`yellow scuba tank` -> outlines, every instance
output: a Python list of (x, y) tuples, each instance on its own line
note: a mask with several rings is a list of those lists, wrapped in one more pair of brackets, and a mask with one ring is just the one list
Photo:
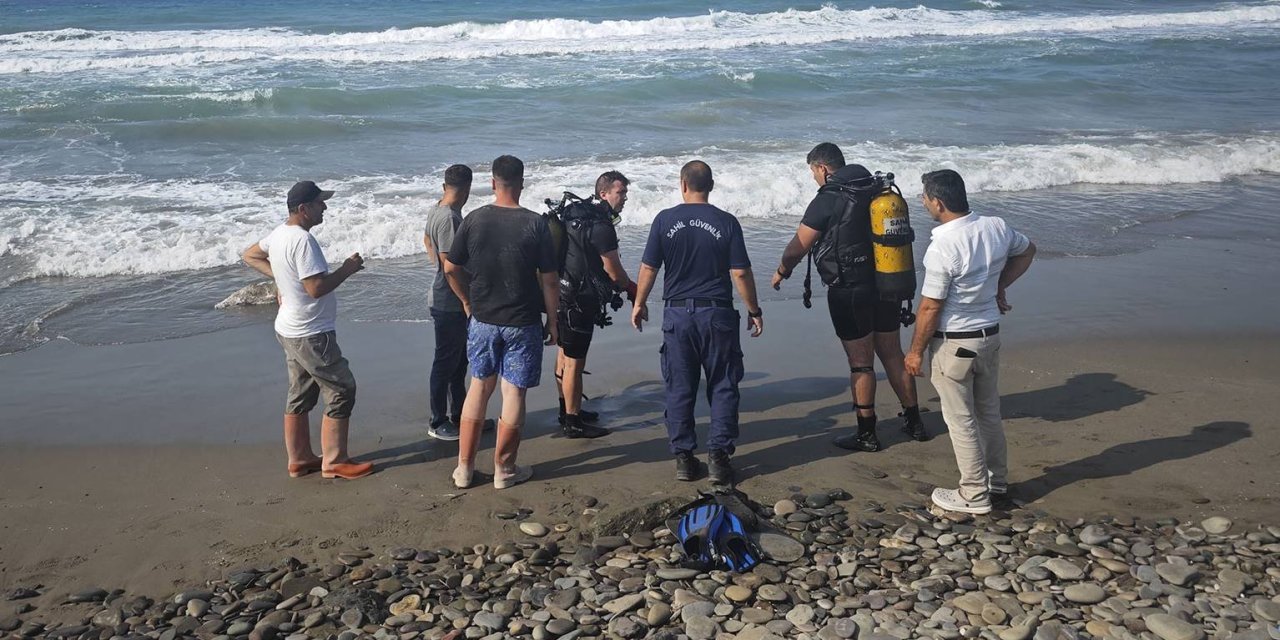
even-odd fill
[(881, 300), (911, 300), (915, 297), (916, 279), (912, 247), (914, 232), (910, 224), (907, 203), (894, 183), (892, 174), (876, 172), (876, 176), (883, 189), (870, 203), (870, 222), (874, 261), (876, 286)]

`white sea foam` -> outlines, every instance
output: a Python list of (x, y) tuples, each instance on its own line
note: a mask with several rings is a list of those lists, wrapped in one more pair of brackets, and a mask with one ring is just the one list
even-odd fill
[[(283, 220), (281, 195), (289, 185), (202, 181), (145, 181), (126, 176), (84, 177), (68, 176), (55, 180), (0, 183), (0, 255), (30, 264), (30, 275), (96, 276), (131, 273), (157, 273), (235, 264), (242, 250)], [(918, 193), (918, 176), (925, 171), (947, 167), (961, 172), (971, 192), (1034, 190), (1069, 184), (1150, 185), (1223, 181), (1237, 176), (1280, 171), (1280, 134), (1242, 137), (1154, 136), (1128, 140), (1082, 139), (1055, 144), (964, 147), (871, 144), (843, 145), (848, 160), (900, 175), (900, 186), (909, 197)], [(677, 156), (654, 156), (609, 160), (584, 159), (529, 163), (525, 205), (540, 210), (542, 200), (568, 190), (582, 192), (603, 167), (620, 169), (633, 180), (624, 225), (646, 226), (660, 210), (679, 202), (677, 179), (680, 166), (691, 157), (705, 158), (715, 169), (716, 187), (712, 201), (746, 219), (776, 219), (799, 214), (815, 188), (802, 159), (807, 149), (748, 151), (707, 149)], [(373, 259), (420, 253), (422, 216), (436, 196), (439, 175), (422, 176), (353, 178), (323, 183), (338, 191), (326, 223), (315, 230), (330, 259), (336, 262), (356, 250)], [(470, 206), (484, 204), (488, 196), (477, 192)], [(192, 203), (217, 202), (217, 208), (191, 208)], [(92, 212), (92, 222), (87, 222), (83, 212)], [(1106, 210), (1089, 214), (1106, 217)]]
[(1124, 37), (1165, 36), (1188, 30), (1216, 34), (1248, 27), (1280, 27), (1280, 6), (1269, 3), (1262, 5), (1226, 5), (1210, 10), (1184, 12), (1068, 14), (980, 10), (946, 11), (924, 7), (845, 10), (829, 7), (808, 11), (793, 10), (754, 14), (719, 10), (696, 16), (594, 22), (569, 19), (517, 20), (495, 24), (464, 22), (440, 26), (361, 32), (314, 34), (276, 28), (188, 31), (99, 31), (68, 29), (0, 35), (0, 73), (67, 73), (96, 70), (186, 69), (260, 63), (299, 62), (341, 64), (399, 63), (518, 56), (600, 53), (651, 53), (699, 50), (719, 50), (772, 45), (806, 46), (832, 42), (894, 40), (913, 38), (1037, 37), (1077, 34)]

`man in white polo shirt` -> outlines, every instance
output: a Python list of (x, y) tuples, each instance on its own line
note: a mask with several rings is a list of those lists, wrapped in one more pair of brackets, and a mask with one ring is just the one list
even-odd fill
[[(356, 384), (347, 359), (343, 356), (336, 339), (337, 300), (333, 291), (350, 276), (363, 269), (363, 258), (357, 253), (347, 258), (341, 266), (331, 271), (320, 247), (310, 230), (323, 222), (328, 200), (334, 192), (320, 189), (312, 180), (295, 183), (287, 195), (288, 218), (263, 239), (247, 248), (241, 255), (247, 264), (275, 281), (280, 303), (274, 327), (285, 354), (289, 383), (283, 422), (289, 475), (296, 478), (319, 470), (324, 478), (356, 479), (372, 473), (372, 464), (352, 462), (347, 452), (349, 420), (355, 402)], [(322, 457), (312, 451), (308, 414), (322, 395), (327, 405), (321, 428)]]
[(934, 489), (932, 503), (949, 511), (979, 514), (991, 512), (991, 496), (1007, 493), (1007, 450), (1001, 419), (998, 385), (999, 316), (1010, 310), (1004, 291), (1029, 268), (1037, 248), (1025, 236), (1009, 227), (1003, 219), (970, 213), (963, 178), (952, 169), (924, 173), (922, 201), (937, 225), (932, 232), (931, 241), (924, 258), (925, 276), (915, 335), (904, 363), (912, 375), (921, 377), (924, 351), (929, 348), (932, 362), (931, 380), (940, 397), (944, 420), (947, 424), (961, 476), (958, 489)]

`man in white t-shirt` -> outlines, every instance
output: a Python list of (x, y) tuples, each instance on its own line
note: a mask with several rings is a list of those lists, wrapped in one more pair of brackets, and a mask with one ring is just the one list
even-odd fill
[(915, 335), (904, 365), (912, 375), (921, 376), (924, 349), (931, 351), (931, 381), (938, 393), (961, 476), (958, 489), (934, 489), (932, 503), (949, 511), (982, 514), (992, 511), (991, 497), (1007, 493), (1007, 448), (1001, 418), (998, 384), (1000, 315), (1011, 309), (1006, 300), (1006, 289), (1029, 268), (1037, 248), (1025, 236), (1009, 227), (1002, 218), (971, 214), (962, 177), (954, 170), (941, 170), (922, 175), (924, 205), (939, 225), (932, 230), (931, 242), (924, 257), (925, 276)]
[[(342, 355), (336, 340), (337, 301), (333, 291), (351, 275), (363, 269), (363, 260), (358, 253), (352, 255), (337, 269), (331, 272), (319, 244), (309, 230), (322, 223), (327, 201), (335, 192), (322, 190), (312, 180), (294, 184), (287, 195), (288, 219), (259, 242), (247, 247), (242, 256), (247, 265), (275, 280), (280, 306), (274, 325), (277, 338), (284, 350), (289, 378), (289, 387), (284, 416), (284, 435), (290, 476), (296, 478), (319, 470), (325, 478), (355, 479), (372, 473), (372, 463), (353, 463), (347, 452), (349, 420), (355, 400), (356, 384), (348, 362)], [(317, 457), (311, 448), (309, 414), (323, 394), (326, 406), (321, 432), (322, 457)]]

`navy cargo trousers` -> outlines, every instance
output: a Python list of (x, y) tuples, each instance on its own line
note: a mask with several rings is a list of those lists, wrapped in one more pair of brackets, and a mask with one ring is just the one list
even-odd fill
[(706, 448), (733, 454), (739, 433), (739, 384), (744, 376), (743, 354), (740, 344), (740, 314), (731, 307), (697, 307), (689, 300), (678, 306), (666, 306), (663, 318), (663, 343), (660, 351), (662, 372), (665, 385), (665, 418), (671, 453), (676, 454), (697, 449), (694, 409), (701, 376), (705, 374), (707, 381), (706, 395), (711, 409), (710, 430)]

